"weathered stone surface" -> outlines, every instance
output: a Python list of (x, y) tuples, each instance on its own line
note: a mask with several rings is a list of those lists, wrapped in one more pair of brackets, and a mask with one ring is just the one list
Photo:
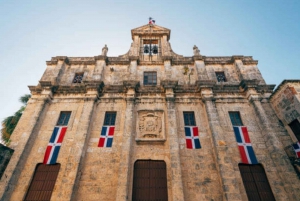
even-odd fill
[[(299, 119), (300, 109), (299, 99), (300, 85), (295, 81), (291, 84), (283, 83), (270, 98), (274, 85), (266, 85), (257, 66), (257, 61), (248, 56), (212, 57), (201, 55), (186, 57), (176, 54), (172, 49), (170, 43), (170, 30), (156, 25), (146, 25), (132, 30), (132, 43), (129, 52), (118, 57), (107, 57), (104, 50), (103, 55), (88, 57), (75, 57), (57, 56), (47, 62), (47, 67), (37, 86), (29, 86), (32, 96), (22, 117), (12, 136), (11, 148), (15, 151), (0, 182), (0, 196), (2, 200), (23, 200), (27, 191), (37, 164), (42, 162), (48, 142), (61, 111), (72, 111), (68, 127), (57, 161), (61, 166), (52, 195), (51, 200), (106, 200), (127, 201), (132, 200), (134, 165), (137, 160), (163, 160), (166, 164), (168, 201), (223, 200), (247, 200), (247, 195), (238, 166), (241, 160), (228, 112), (236, 111), (240, 112), (243, 124), (247, 127), (254, 151), (259, 162), (264, 168), (276, 200), (295, 200), (299, 198), (300, 183), (285, 151), (296, 139), (288, 125), (295, 117)], [(196, 125), (202, 149), (187, 149), (183, 113), (188, 111), (194, 112)], [(116, 112), (116, 119), (112, 148), (99, 148), (98, 143), (104, 120), (105, 112)], [(158, 46), (158, 55), (143, 54), (143, 41), (152, 39)], [(156, 78), (152, 85), (145, 85), (144, 72), (156, 72)], [(224, 72), (227, 82), (218, 82), (215, 72)], [(76, 73), (83, 73), (82, 83), (72, 83)]]

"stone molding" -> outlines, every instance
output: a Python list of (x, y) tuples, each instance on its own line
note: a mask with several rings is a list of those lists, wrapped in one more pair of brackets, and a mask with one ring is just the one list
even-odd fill
[(239, 56), (223, 57), (219, 57), (195, 56), (191, 57), (175, 56), (162, 56), (162, 60), (158, 61), (141, 61), (138, 56), (129, 56), (109, 57), (98, 55), (100, 56), (88, 57), (72, 57), (62, 56), (52, 57), (50, 61), (46, 61), (46, 65), (56, 65), (59, 61), (63, 61), (69, 65), (94, 65), (97, 60), (105, 60), (107, 64), (112, 65), (129, 65), (131, 60), (138, 60), (140, 65), (162, 65), (164, 61), (169, 60), (171, 61), (172, 65), (193, 65), (195, 61), (200, 60), (204, 60), (205, 64), (233, 64), (237, 60), (242, 60), (243, 64), (248, 65), (258, 65), (258, 60), (253, 60), (252, 56)]
[(173, 88), (173, 89), (178, 86), (178, 81), (172, 80), (163, 80), (162, 79), (161, 84), (165, 89), (168, 88)]
[(49, 81), (40, 81), (40, 84), (36, 86), (28, 86), (30, 90), (30, 92), (34, 95), (40, 95), (45, 90), (49, 91), (49, 90), (54, 94), (78, 94), (87, 93), (87, 91), (96, 91), (100, 94), (103, 90), (104, 84), (102, 81), (94, 81), (86, 80), (79, 84), (61, 85), (54, 85)]
[(284, 88), (286, 84), (291, 83), (300, 83), (300, 80), (296, 79), (286, 79), (282, 81), (276, 88), (270, 97), (270, 99), (274, 99), (272, 98), (277, 96), (277, 95), (280, 91), (280, 90)]

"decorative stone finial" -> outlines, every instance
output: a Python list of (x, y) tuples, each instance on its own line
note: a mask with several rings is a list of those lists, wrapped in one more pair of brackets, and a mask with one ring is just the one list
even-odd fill
[(194, 45), (193, 50), (194, 56), (200, 56), (200, 51), (196, 45)]
[(107, 56), (108, 48), (106, 44), (105, 45), (102, 49), (102, 56)]

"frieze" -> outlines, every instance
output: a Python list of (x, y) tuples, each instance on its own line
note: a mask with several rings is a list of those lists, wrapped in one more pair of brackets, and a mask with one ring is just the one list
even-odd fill
[(139, 142), (143, 142), (141, 141), (148, 142), (155, 142), (161, 141), (161, 142), (165, 141), (164, 124), (164, 122), (163, 111), (158, 110), (154, 111), (146, 110), (141, 110), (143, 111), (138, 111), (137, 126), (137, 132), (136, 141)]

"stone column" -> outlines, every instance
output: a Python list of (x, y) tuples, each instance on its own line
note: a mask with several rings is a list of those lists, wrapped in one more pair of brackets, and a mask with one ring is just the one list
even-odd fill
[(84, 155), (84, 148), (87, 144), (89, 139), (88, 138), (91, 122), (94, 107), (96, 98), (96, 95), (85, 98), (82, 111), (79, 119), (75, 136), (73, 136), (74, 139), (73, 144), (70, 150), (69, 155), (65, 169), (61, 169), (63, 176), (57, 185), (58, 187), (56, 191), (54, 191), (52, 197), (54, 198), (58, 198), (61, 200), (71, 200), (73, 193), (75, 196), (76, 192), (71, 192), (77, 187), (76, 182), (80, 177), (81, 172), (81, 167)]
[(122, 150), (120, 160), (118, 175), (119, 175), (118, 182), (118, 186), (117, 190), (116, 201), (124, 201), (129, 200), (132, 198), (128, 198), (129, 192), (130, 171), (131, 169), (130, 158), (132, 155), (132, 147), (133, 139), (135, 131), (135, 113), (134, 109), (135, 93), (135, 88), (137, 84), (137, 82), (133, 81), (124, 81), (124, 84), (127, 89), (126, 100), (125, 120), (124, 125), (124, 129), (122, 145)]
[(51, 90), (45, 90), (40, 94), (36, 95), (32, 95), (31, 99), (29, 100), (20, 120), (11, 136), (11, 141), (10, 148), (14, 150), (14, 154), (13, 154), (7, 167), (2, 177), (0, 184), (0, 200), (9, 200), (11, 196), (23, 168), (33, 145), (37, 137), (39, 128), (41, 124), (39, 120), (43, 118), (48, 108), (48, 103), (52, 102), (50, 98), (52, 95)]
[(173, 89), (177, 83), (178, 82), (170, 81), (163, 81), (162, 83), (166, 91), (167, 116), (169, 123), (168, 131), (167, 136), (167, 140), (169, 141), (170, 159), (171, 176), (172, 192), (172, 200), (175, 201), (181, 201), (185, 200), (184, 197), (183, 188), (181, 166), (180, 160), (179, 145), (177, 123), (176, 114), (176, 110), (174, 93)]
[(221, 180), (220, 181), (222, 186), (223, 192), (223, 200), (242, 200), (241, 194), (239, 188), (238, 183), (236, 179), (233, 165), (228, 148), (226, 144), (226, 138), (223, 133), (221, 128), (218, 114), (216, 106), (213, 100), (213, 95), (211, 89), (202, 89), (201, 92), (202, 97), (205, 104), (206, 111), (210, 128), (212, 135), (213, 142), (212, 146), (214, 150), (215, 154), (215, 159), (216, 163), (220, 176)]
[[(299, 181), (295, 173), (291, 173), (294, 171), (286, 154), (284, 151), (282, 143), (279, 140), (276, 135), (276, 131), (274, 127), (272, 127), (272, 122), (270, 122), (269, 118), (264, 109), (259, 99), (256, 95), (249, 95), (249, 99), (252, 103), (254, 107), (256, 113), (260, 121), (262, 130), (262, 134), (266, 143), (267, 148), (274, 166), (275, 166), (277, 174), (275, 175), (273, 176), (277, 177), (277, 175), (281, 178), (279, 179), (284, 182), (283, 185), (285, 192), (281, 192), (278, 188), (278, 191), (274, 191), (275, 189), (273, 188), (273, 193), (278, 195), (275, 196), (284, 200), (297, 200), (300, 198), (299, 185), (298, 186)], [(278, 185), (278, 181), (277, 184), (272, 185)], [(272, 181), (269, 183), (272, 184)]]

